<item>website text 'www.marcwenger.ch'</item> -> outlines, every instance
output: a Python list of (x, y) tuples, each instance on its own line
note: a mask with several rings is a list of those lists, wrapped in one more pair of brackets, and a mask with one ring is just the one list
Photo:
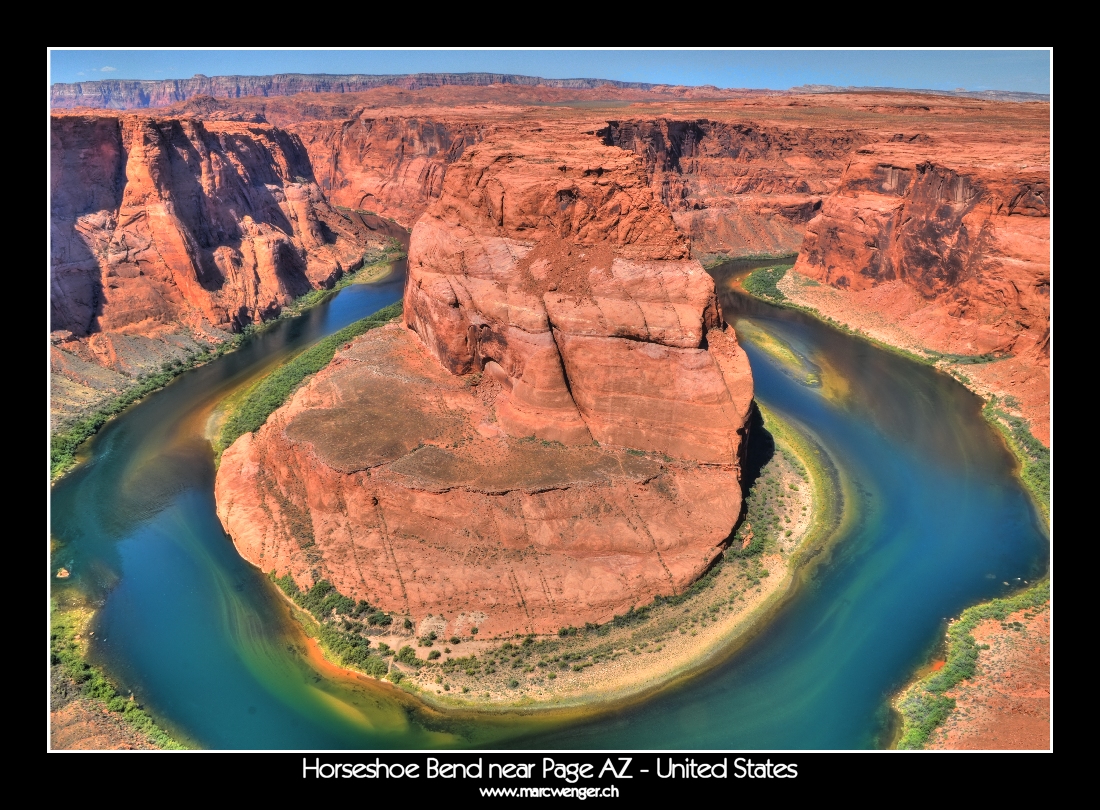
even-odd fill
[(583, 800), (590, 798), (619, 798), (619, 792), (615, 785), (604, 787), (567, 786), (563, 787), (483, 787), (479, 789), (481, 797), (486, 798), (492, 797), (509, 798), (574, 798)]

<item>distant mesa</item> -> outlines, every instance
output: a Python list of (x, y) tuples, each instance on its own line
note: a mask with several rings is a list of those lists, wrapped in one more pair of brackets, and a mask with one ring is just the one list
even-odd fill
[(572, 89), (592, 89), (603, 87), (649, 91), (658, 85), (648, 83), (586, 78), (553, 79), (500, 73), (420, 73), (416, 74), (386, 75), (279, 74), (267, 76), (207, 76), (197, 73), (190, 79), (146, 80), (106, 80), (72, 83), (57, 83), (51, 86), (51, 107), (55, 109), (86, 107), (122, 110), (163, 107), (203, 95), (221, 98), (287, 96), (305, 92), (316, 93), (359, 93), (380, 87), (391, 86), (409, 90), (448, 86), (482, 87), (497, 84)]
[(942, 90), (872, 86), (841, 86), (814, 84), (809, 84), (791, 88), (790, 93), (900, 93), (972, 98), (996, 101), (1029, 102), (1049, 102), (1050, 94), (1000, 90), (989, 90), (975, 91), (958, 88), (951, 90)]
[(220, 98), (273, 97), (310, 93), (360, 93), (382, 87), (396, 87), (410, 91), (449, 86), (460, 87), (485, 87), (503, 85), (578, 90), (610, 89), (649, 92), (662, 95), (677, 90), (721, 96), (751, 93), (779, 94), (854, 93), (903, 93), (963, 97), (1000, 101), (1049, 101), (1049, 94), (994, 90), (985, 91), (912, 89), (885, 87), (846, 87), (812, 84), (792, 88), (788, 91), (759, 89), (724, 89), (709, 85), (687, 87), (596, 78), (546, 78), (513, 74), (480, 72), (474, 73), (361, 74), (277, 74), (265, 76), (207, 76), (198, 72), (190, 79), (144, 80), (113, 79), (72, 83), (55, 83), (51, 88), (51, 108), (66, 109), (83, 107), (122, 110), (166, 107), (199, 96)]

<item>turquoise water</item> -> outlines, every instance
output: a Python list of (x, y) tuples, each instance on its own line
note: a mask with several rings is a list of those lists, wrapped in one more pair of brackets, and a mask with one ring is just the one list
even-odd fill
[[(579, 721), (443, 716), (419, 706), (393, 688), (317, 665), (269, 582), (237, 555), (214, 514), (212, 452), (203, 434), (212, 405), (273, 361), (401, 297), (403, 271), (376, 285), (353, 285), (302, 318), (280, 323), (237, 352), (182, 376), (107, 426), (86, 448), (87, 461), (55, 487), (52, 496), (53, 563), (74, 573), (53, 591), (61, 600), (76, 592), (100, 605), (91, 657), (144, 703), (171, 731), (204, 748), (373, 748), (488, 745), (539, 748), (869, 748), (883, 744), (890, 731), (889, 697), (927, 657), (943, 633), (945, 620), (969, 604), (1005, 593), (1045, 572), (1050, 550), (1044, 529), (1012, 472), (1012, 457), (980, 417), (980, 400), (946, 376), (826, 327), (802, 315), (725, 292), (722, 305), (731, 324), (744, 318), (821, 369), (822, 385), (806, 386), (746, 340), (760, 402), (812, 432), (855, 486), (847, 510), (855, 518), (769, 623), (725, 664), (627, 709)], [(739, 266), (729, 265), (713, 270), (721, 289)]]

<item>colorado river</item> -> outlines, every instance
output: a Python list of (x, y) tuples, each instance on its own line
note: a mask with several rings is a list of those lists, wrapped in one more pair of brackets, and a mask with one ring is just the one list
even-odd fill
[(236, 351), (178, 378), (110, 423), (82, 449), (82, 463), (54, 487), (51, 497), (52, 568), (66, 567), (73, 576), (52, 586), (55, 598), (90, 600), (98, 609), (90, 655), (125, 690), (132, 690), (171, 734), (204, 748), (392, 748), (518, 745), (527, 748), (867, 748), (882, 744), (888, 734), (888, 700), (942, 637), (945, 620), (970, 604), (1003, 594), (1046, 571), (1049, 547), (1045, 531), (1012, 471), (1013, 459), (980, 415), (981, 401), (950, 378), (820, 324), (807, 316), (758, 302), (729, 289), (735, 264), (715, 269), (726, 317), (742, 333), (767, 333), (816, 370), (812, 385), (785, 370), (750, 339), (742, 340), (752, 364), (758, 400), (813, 433), (854, 485), (846, 527), (823, 560), (800, 579), (791, 596), (755, 637), (724, 664), (629, 708), (581, 719), (440, 715), (390, 687), (317, 662), (273, 585), (238, 556), (215, 515), (213, 454), (206, 435), (211, 412), (222, 398), (293, 352), (401, 298), (404, 263), (376, 284), (353, 284), (300, 318), (283, 320)]

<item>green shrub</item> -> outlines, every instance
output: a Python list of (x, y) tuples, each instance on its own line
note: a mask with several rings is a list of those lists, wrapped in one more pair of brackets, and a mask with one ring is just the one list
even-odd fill
[(786, 300), (786, 296), (778, 289), (777, 285), (784, 277), (787, 271), (792, 265), (758, 269), (751, 272), (744, 280), (742, 285), (746, 291), (755, 296), (777, 302)]
[(389, 666), (387, 662), (381, 658), (375, 656), (371, 656), (364, 665), (363, 670), (366, 674), (379, 678), (383, 677), (389, 671)]
[(1021, 478), (1039, 505), (1045, 517), (1049, 515), (1050, 497), (1051, 458), (1050, 449), (1042, 444), (1031, 432), (1028, 422), (997, 407), (997, 399), (994, 395), (982, 411), (984, 417), (1001, 432), (1009, 446), (1021, 463)]
[[(371, 641), (358, 633), (364, 626), (343, 617), (360, 615), (366, 610), (373, 610), (365, 600), (355, 601), (343, 595), (328, 580), (320, 580), (307, 591), (301, 592), (290, 573), (278, 578), (273, 570), (268, 577), (294, 602), (312, 615), (319, 622), (319, 639), (324, 648), (343, 665), (376, 677), (384, 676), (390, 667), (384, 658), (392, 653), (390, 646), (381, 643), (376, 654), (370, 650)], [(392, 621), (388, 615), (375, 612), (368, 617), (368, 625), (389, 624), (371, 620), (381, 615)]]
[(52, 665), (59, 665), (74, 682), (81, 685), (84, 696), (99, 701), (108, 709), (122, 714), (124, 720), (149, 739), (152, 744), (163, 749), (182, 749), (186, 747), (157, 725), (151, 716), (136, 701), (121, 696), (101, 671), (85, 662), (75, 637), (75, 631), (72, 618), (60, 612), (54, 612), (51, 616), (50, 659)]
[(984, 619), (997, 619), (1003, 622), (1009, 615), (1023, 609), (1037, 607), (1046, 603), (1050, 594), (1049, 582), (1044, 581), (1026, 590), (1003, 599), (997, 599), (968, 608), (948, 629), (948, 649), (944, 666), (912, 687), (899, 706), (903, 721), (903, 732), (897, 748), (914, 749), (923, 747), (932, 731), (947, 719), (955, 707), (955, 701), (942, 694), (975, 674), (980, 649), (989, 649), (987, 645), (978, 645), (970, 632)]

